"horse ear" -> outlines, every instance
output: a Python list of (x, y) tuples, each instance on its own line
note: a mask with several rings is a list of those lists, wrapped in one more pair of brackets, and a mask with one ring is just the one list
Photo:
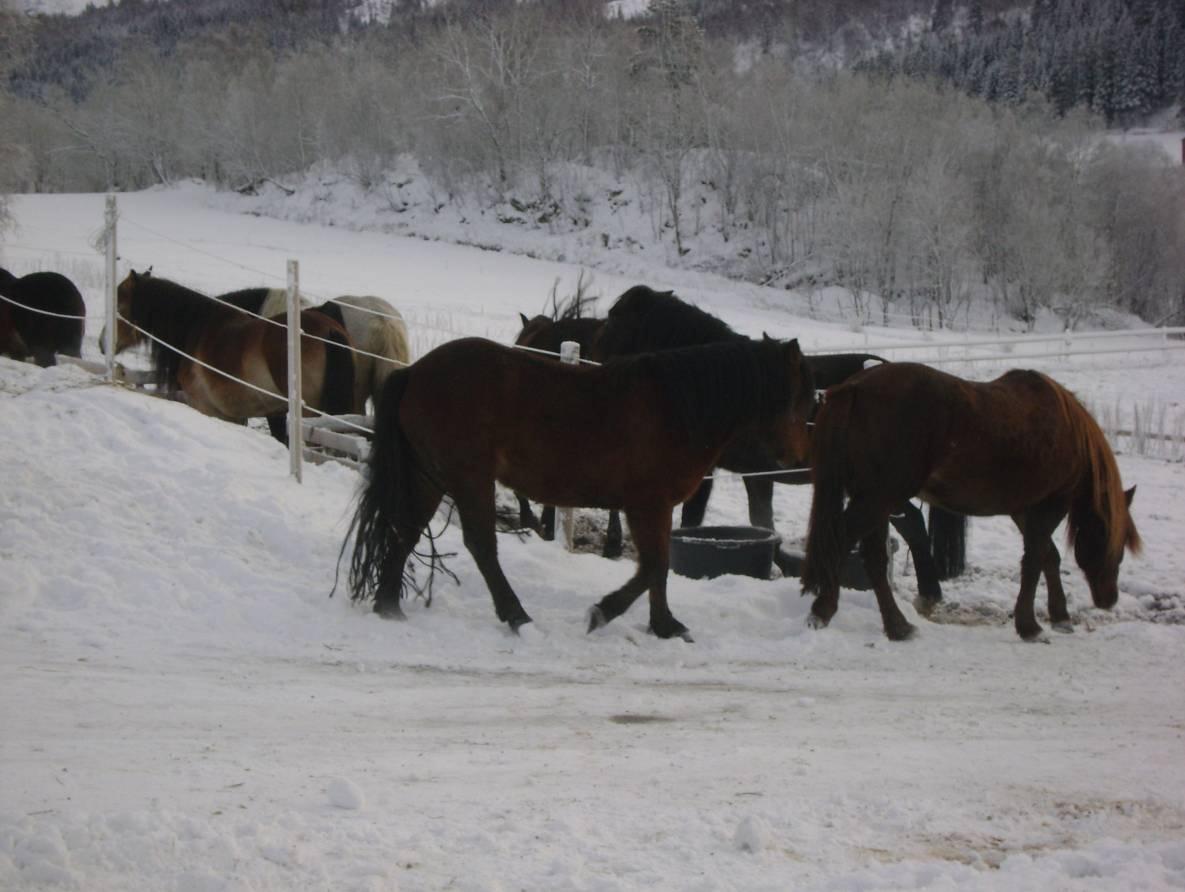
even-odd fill
[(1125, 503), (1129, 509), (1134, 499), (1135, 492), (1137, 487), (1134, 485), (1129, 489), (1124, 492), (1125, 498)]
[(524, 327), (529, 323), (529, 319), (524, 313), (520, 312), (520, 318)]
[(150, 265), (147, 269), (143, 275), (145, 276), (143, 277), (148, 277), (152, 275), (153, 268), (154, 267)]
[(791, 355), (800, 359), (804, 358), (797, 339), (796, 338), (789, 341), (786, 346)]

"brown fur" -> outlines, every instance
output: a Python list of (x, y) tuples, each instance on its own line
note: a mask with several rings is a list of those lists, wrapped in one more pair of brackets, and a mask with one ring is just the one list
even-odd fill
[(853, 545), (860, 544), (890, 638), (908, 637), (913, 631), (893, 601), (879, 556), (888, 515), (894, 506), (916, 495), (948, 510), (971, 515), (1011, 515), (1025, 536), (1025, 554), (1016, 614), (1017, 631), (1028, 640), (1040, 634), (1031, 605), (1038, 575), (1043, 572), (1050, 591), (1050, 616), (1059, 626), (1070, 623), (1055, 566), (1060, 559), (1049, 535), (1068, 513), (1068, 533), (1098, 606), (1111, 607), (1117, 594), (1116, 579), (1124, 547), (1138, 552), (1140, 543), (1113, 455), (1097, 424), (1072, 394), (1040, 372), (1014, 370), (988, 383), (975, 383), (914, 363), (895, 363), (869, 369), (830, 391), (817, 417), (812, 446), (812, 463), (815, 487), (802, 588), (818, 596), (811, 611), (815, 625), (826, 625), (838, 604), (838, 566)]

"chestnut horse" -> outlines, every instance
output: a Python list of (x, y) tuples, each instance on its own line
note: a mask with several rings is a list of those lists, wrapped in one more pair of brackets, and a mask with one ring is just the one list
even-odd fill
[[(784, 465), (801, 459), (807, 450), (807, 418), (814, 401), (814, 385), (796, 341), (748, 340), (625, 358), (600, 366), (562, 364), (483, 339), (467, 338), (444, 344), (389, 378), (377, 410), (367, 478), (346, 541), (356, 536), (349, 572), (353, 599), (373, 598), (376, 613), (401, 617), (400, 599), (412, 581), (404, 566), (445, 494), (451, 496), (460, 517), (465, 542), (489, 588), (498, 618), (515, 630), (531, 620), (497, 563), (495, 481), (546, 504), (624, 509), (638, 552), (638, 571), (623, 587), (602, 598), (589, 614), (589, 632), (625, 612), (644, 590), (650, 589), (650, 630), (659, 637), (691, 636), (668, 608), (666, 590), (672, 508), (692, 494), (733, 438), (756, 435)], [(431, 565), (440, 563), (433, 548)]]
[[(132, 271), (119, 285), (117, 297), (116, 353), (147, 340), (159, 389), (169, 392), (181, 391), (194, 409), (221, 419), (242, 422), (251, 417), (267, 417), (272, 435), (287, 443), (287, 327), (249, 316), (167, 279)], [(340, 324), (315, 310), (301, 312), (302, 397), (307, 406), (335, 415), (354, 411), (354, 368), (348, 335)], [(105, 344), (105, 329), (100, 342)]]
[(80, 357), (85, 327), (85, 305), (79, 290), (70, 279), (56, 272), (36, 272), (18, 278), (0, 267), (0, 302), (8, 305), (16, 337), (0, 338), (0, 352), (18, 359), (31, 355), (38, 366), (55, 366), (57, 353)]
[(816, 419), (811, 446), (814, 488), (802, 591), (816, 594), (809, 623), (816, 628), (826, 626), (837, 610), (841, 561), (857, 543), (875, 592), (886, 635), (892, 640), (908, 639), (915, 631), (895, 602), (887, 579), (885, 537), (890, 511), (914, 495), (963, 515), (1010, 515), (1024, 536), (1020, 589), (1014, 615), (1016, 632), (1029, 642), (1043, 633), (1034, 613), (1035, 588), (1042, 572), (1047, 584), (1049, 617), (1057, 630), (1073, 630), (1059, 574), (1060, 556), (1051, 535), (1068, 514), (1068, 537), (1097, 607), (1110, 609), (1118, 598), (1117, 577), (1125, 548), (1138, 553), (1141, 541), (1128, 509), (1135, 489), (1124, 492), (1115, 459), (1098, 424), (1070, 391), (1036, 371), (1013, 370), (988, 383), (976, 383), (915, 363), (892, 363), (869, 369), (828, 391)]

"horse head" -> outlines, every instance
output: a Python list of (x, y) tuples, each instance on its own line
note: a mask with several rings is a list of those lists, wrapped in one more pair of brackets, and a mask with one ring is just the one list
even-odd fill
[(537, 315), (531, 318), (520, 312), (520, 318), (522, 322), (522, 327), (514, 342), (518, 346), (532, 346), (537, 339), (554, 324), (553, 320), (545, 315)]
[[(116, 330), (114, 353), (119, 353), (144, 341), (144, 335), (128, 322), (132, 318), (137, 289), (141, 282), (151, 276), (152, 267), (149, 267), (143, 274), (131, 269), (126, 277), (117, 287)], [(107, 331), (105, 325), (100, 334), (99, 343), (102, 352), (107, 353)]]
[[(1130, 513), (1136, 487), (1124, 491), (1122, 504), (1113, 507), (1106, 518), (1093, 510), (1081, 510), (1074, 535), (1074, 548), (1075, 558), (1088, 582), (1095, 607), (1106, 609), (1114, 607), (1118, 598), (1118, 573), (1126, 551), (1139, 552), (1141, 548), (1140, 538)], [(1118, 526), (1119, 534), (1113, 535), (1112, 525)]]

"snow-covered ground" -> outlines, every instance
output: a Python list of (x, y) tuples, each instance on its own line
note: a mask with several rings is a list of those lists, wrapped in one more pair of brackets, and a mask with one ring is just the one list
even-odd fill
[[(520, 889), (1116, 890), (1185, 888), (1185, 694), (1181, 664), (1185, 591), (1185, 464), (1120, 454), (1125, 483), (1139, 485), (1134, 511), (1147, 551), (1124, 564), (1116, 613), (1094, 611), (1072, 558), (1063, 565), (1078, 632), (1039, 646), (1019, 642), (1006, 615), (1017, 583), (1020, 537), (1000, 518), (972, 522), (969, 574), (946, 587), (964, 622), (925, 622), (915, 642), (888, 644), (871, 595), (846, 591), (831, 628), (811, 633), (796, 582), (671, 577), (671, 603), (696, 636), (695, 645), (646, 636), (644, 604), (593, 636), (584, 634), (584, 611), (633, 567), (535, 540), (500, 537), (502, 565), (537, 623), (522, 639), (503, 629), (456, 529), (443, 537), (461, 584), (439, 582), (432, 607), (413, 602), (408, 623), (385, 622), (329, 591), (358, 477), (339, 465), (307, 467), (303, 486), (289, 480), (285, 452), (260, 431), (211, 421), (184, 407), (102, 384), (74, 367), (44, 370), (0, 358), (0, 888), (105, 890)], [(437, 242), (245, 216), (200, 188), (121, 196), (120, 270), (133, 264), (212, 292), (281, 281), (287, 257), (300, 258), (302, 282), (312, 294), (380, 293), (408, 316), (418, 352), (463, 333), (510, 340), (520, 311), (539, 312), (557, 278), (561, 295), (575, 287), (577, 267)], [(608, 301), (637, 280), (673, 288), (751, 334), (799, 335), (808, 348), (918, 337), (909, 331), (852, 330), (803, 319), (792, 295), (639, 262), (627, 276), (597, 271), (594, 288)], [(102, 264), (90, 246), (102, 220), (102, 196), (36, 196), (16, 200), (19, 228), (0, 249), (0, 263), (18, 273), (57, 267), (81, 283), (91, 315), (102, 314)], [(1179, 405), (1185, 377), (1181, 354), (1102, 354), (1032, 361), (1096, 403)], [(810, 492), (783, 487), (774, 506), (788, 538), (802, 533)], [(712, 499), (710, 522), (744, 518), (743, 487), (725, 478)], [(895, 580), (903, 603), (913, 596), (913, 574), (899, 555)], [(972, 377), (995, 375), (1000, 362), (953, 367)], [(88, 326), (87, 354), (96, 355), (97, 321)]]

